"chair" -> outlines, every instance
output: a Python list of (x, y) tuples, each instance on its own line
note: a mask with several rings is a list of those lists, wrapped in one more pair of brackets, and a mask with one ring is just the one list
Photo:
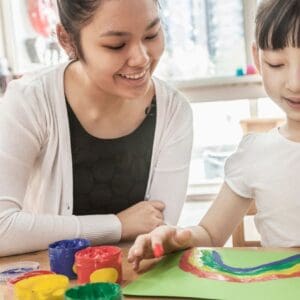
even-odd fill
[(249, 119), (244, 119), (240, 121), (240, 124), (242, 128), (244, 134), (246, 134), (252, 132), (264, 132), (268, 131), (273, 128), (280, 126), (286, 120), (279, 118), (253, 118)]
[[(274, 118), (255, 118), (242, 120), (240, 122), (244, 135), (250, 132), (264, 132), (269, 130), (277, 126), (280, 126), (284, 121), (284, 119)], [(260, 241), (249, 241), (245, 239), (245, 226), (244, 217), (240, 224), (236, 228), (232, 235), (232, 239), (233, 247), (257, 247), (261, 246)], [(245, 216), (254, 216), (257, 212), (256, 206), (254, 201)]]
[[(232, 239), (233, 247), (260, 247), (261, 245), (259, 241), (249, 241), (245, 239), (245, 228), (244, 217), (242, 221), (237, 227), (235, 230), (232, 235)], [(255, 207), (255, 202), (253, 202), (248, 211), (246, 215), (247, 216), (254, 216), (257, 212), (256, 205)]]

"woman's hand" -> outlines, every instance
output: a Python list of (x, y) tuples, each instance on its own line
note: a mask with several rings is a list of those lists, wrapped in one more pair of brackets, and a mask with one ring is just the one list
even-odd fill
[(134, 244), (130, 249), (128, 255), (128, 261), (133, 264), (133, 269), (138, 270), (140, 261), (145, 258), (159, 257), (167, 253), (172, 252), (176, 250), (184, 249), (192, 246), (191, 240), (192, 234), (191, 230), (187, 229), (182, 229), (170, 226), (165, 225), (154, 229), (151, 233), (138, 236)]
[(137, 236), (141, 234), (148, 233), (157, 227), (164, 224), (163, 211), (165, 207), (164, 203), (160, 201), (149, 200), (140, 202), (124, 210), (117, 214), (117, 218), (118, 217), (122, 225), (122, 231), (121, 240), (134, 240)]

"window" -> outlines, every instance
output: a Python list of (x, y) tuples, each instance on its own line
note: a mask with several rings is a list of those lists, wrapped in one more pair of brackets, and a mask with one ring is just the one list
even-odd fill
[(162, 19), (165, 26), (166, 48), (165, 54), (159, 67), (159, 71), (160, 76), (170, 79), (190, 79), (211, 76), (215, 76), (234, 75), (236, 69), (244, 66), (246, 62), (243, 19), (243, 5), (242, 0), (229, 0), (225, 1), (219, 0), (161, 0)]
[(66, 56), (56, 42), (55, 33), (55, 29), (57, 21), (57, 16), (55, 4), (56, 0), (12, 0), (8, 1), (1, 1), (1, 7), (4, 27), (3, 25), (5, 40), (5, 52), (10, 64), (10, 66), (14, 74), (19, 74), (49, 65), (55, 64), (66, 59)]

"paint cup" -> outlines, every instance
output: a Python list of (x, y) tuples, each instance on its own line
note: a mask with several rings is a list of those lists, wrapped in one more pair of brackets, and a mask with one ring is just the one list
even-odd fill
[(90, 283), (85, 285), (72, 288), (66, 291), (65, 296), (65, 300), (79, 300), (77, 299), (84, 300), (122, 300), (123, 298), (121, 289), (119, 285), (114, 283)]
[(122, 253), (121, 248), (113, 246), (99, 246), (97, 247), (89, 247), (83, 250), (77, 252), (75, 256), (75, 261), (78, 278), (78, 283), (83, 284), (91, 282), (103, 282), (122, 283)]
[(71, 279), (75, 279), (77, 277), (74, 271), (74, 267), (75, 253), (80, 250), (81, 250), (90, 246), (90, 241), (83, 239), (74, 239), (70, 240), (64, 240), (58, 241), (49, 245), (48, 250), (51, 271), (56, 272), (54, 273), (65, 275)]
[(34, 299), (53, 300), (63, 300), (65, 292), (69, 285), (69, 278), (63, 275), (52, 274), (47, 275), (42, 275), (36, 276), (21, 280), (14, 285), (14, 294), (16, 300)]
[(14, 299), (14, 285), (18, 282), (24, 279), (30, 278), (31, 277), (43, 275), (50, 274), (54, 274), (53, 272), (45, 270), (36, 270), (38, 271), (34, 271), (22, 274), (22, 275), (12, 278), (7, 281), (7, 287), (8, 299)]

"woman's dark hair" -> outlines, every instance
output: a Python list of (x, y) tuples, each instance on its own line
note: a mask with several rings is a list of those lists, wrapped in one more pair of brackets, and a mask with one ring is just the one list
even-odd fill
[(282, 49), (288, 46), (300, 48), (300, 0), (262, 0), (258, 8), (256, 18), (256, 27), (255, 36), (257, 45), (261, 49)]
[[(100, 5), (103, 0), (57, 0), (57, 6), (61, 24), (70, 36), (75, 47), (76, 53), (76, 57), (84, 60), (84, 57), (80, 41), (80, 35), (81, 29), (91, 21), (96, 11)], [(158, 3), (159, 3), (159, 0), (154, 0)]]
[(83, 58), (83, 54), (80, 41), (80, 35), (81, 29), (91, 21), (97, 9), (101, 4), (101, 0), (57, 0), (57, 6), (61, 24), (70, 36), (76, 48), (76, 56), (79, 58)]

